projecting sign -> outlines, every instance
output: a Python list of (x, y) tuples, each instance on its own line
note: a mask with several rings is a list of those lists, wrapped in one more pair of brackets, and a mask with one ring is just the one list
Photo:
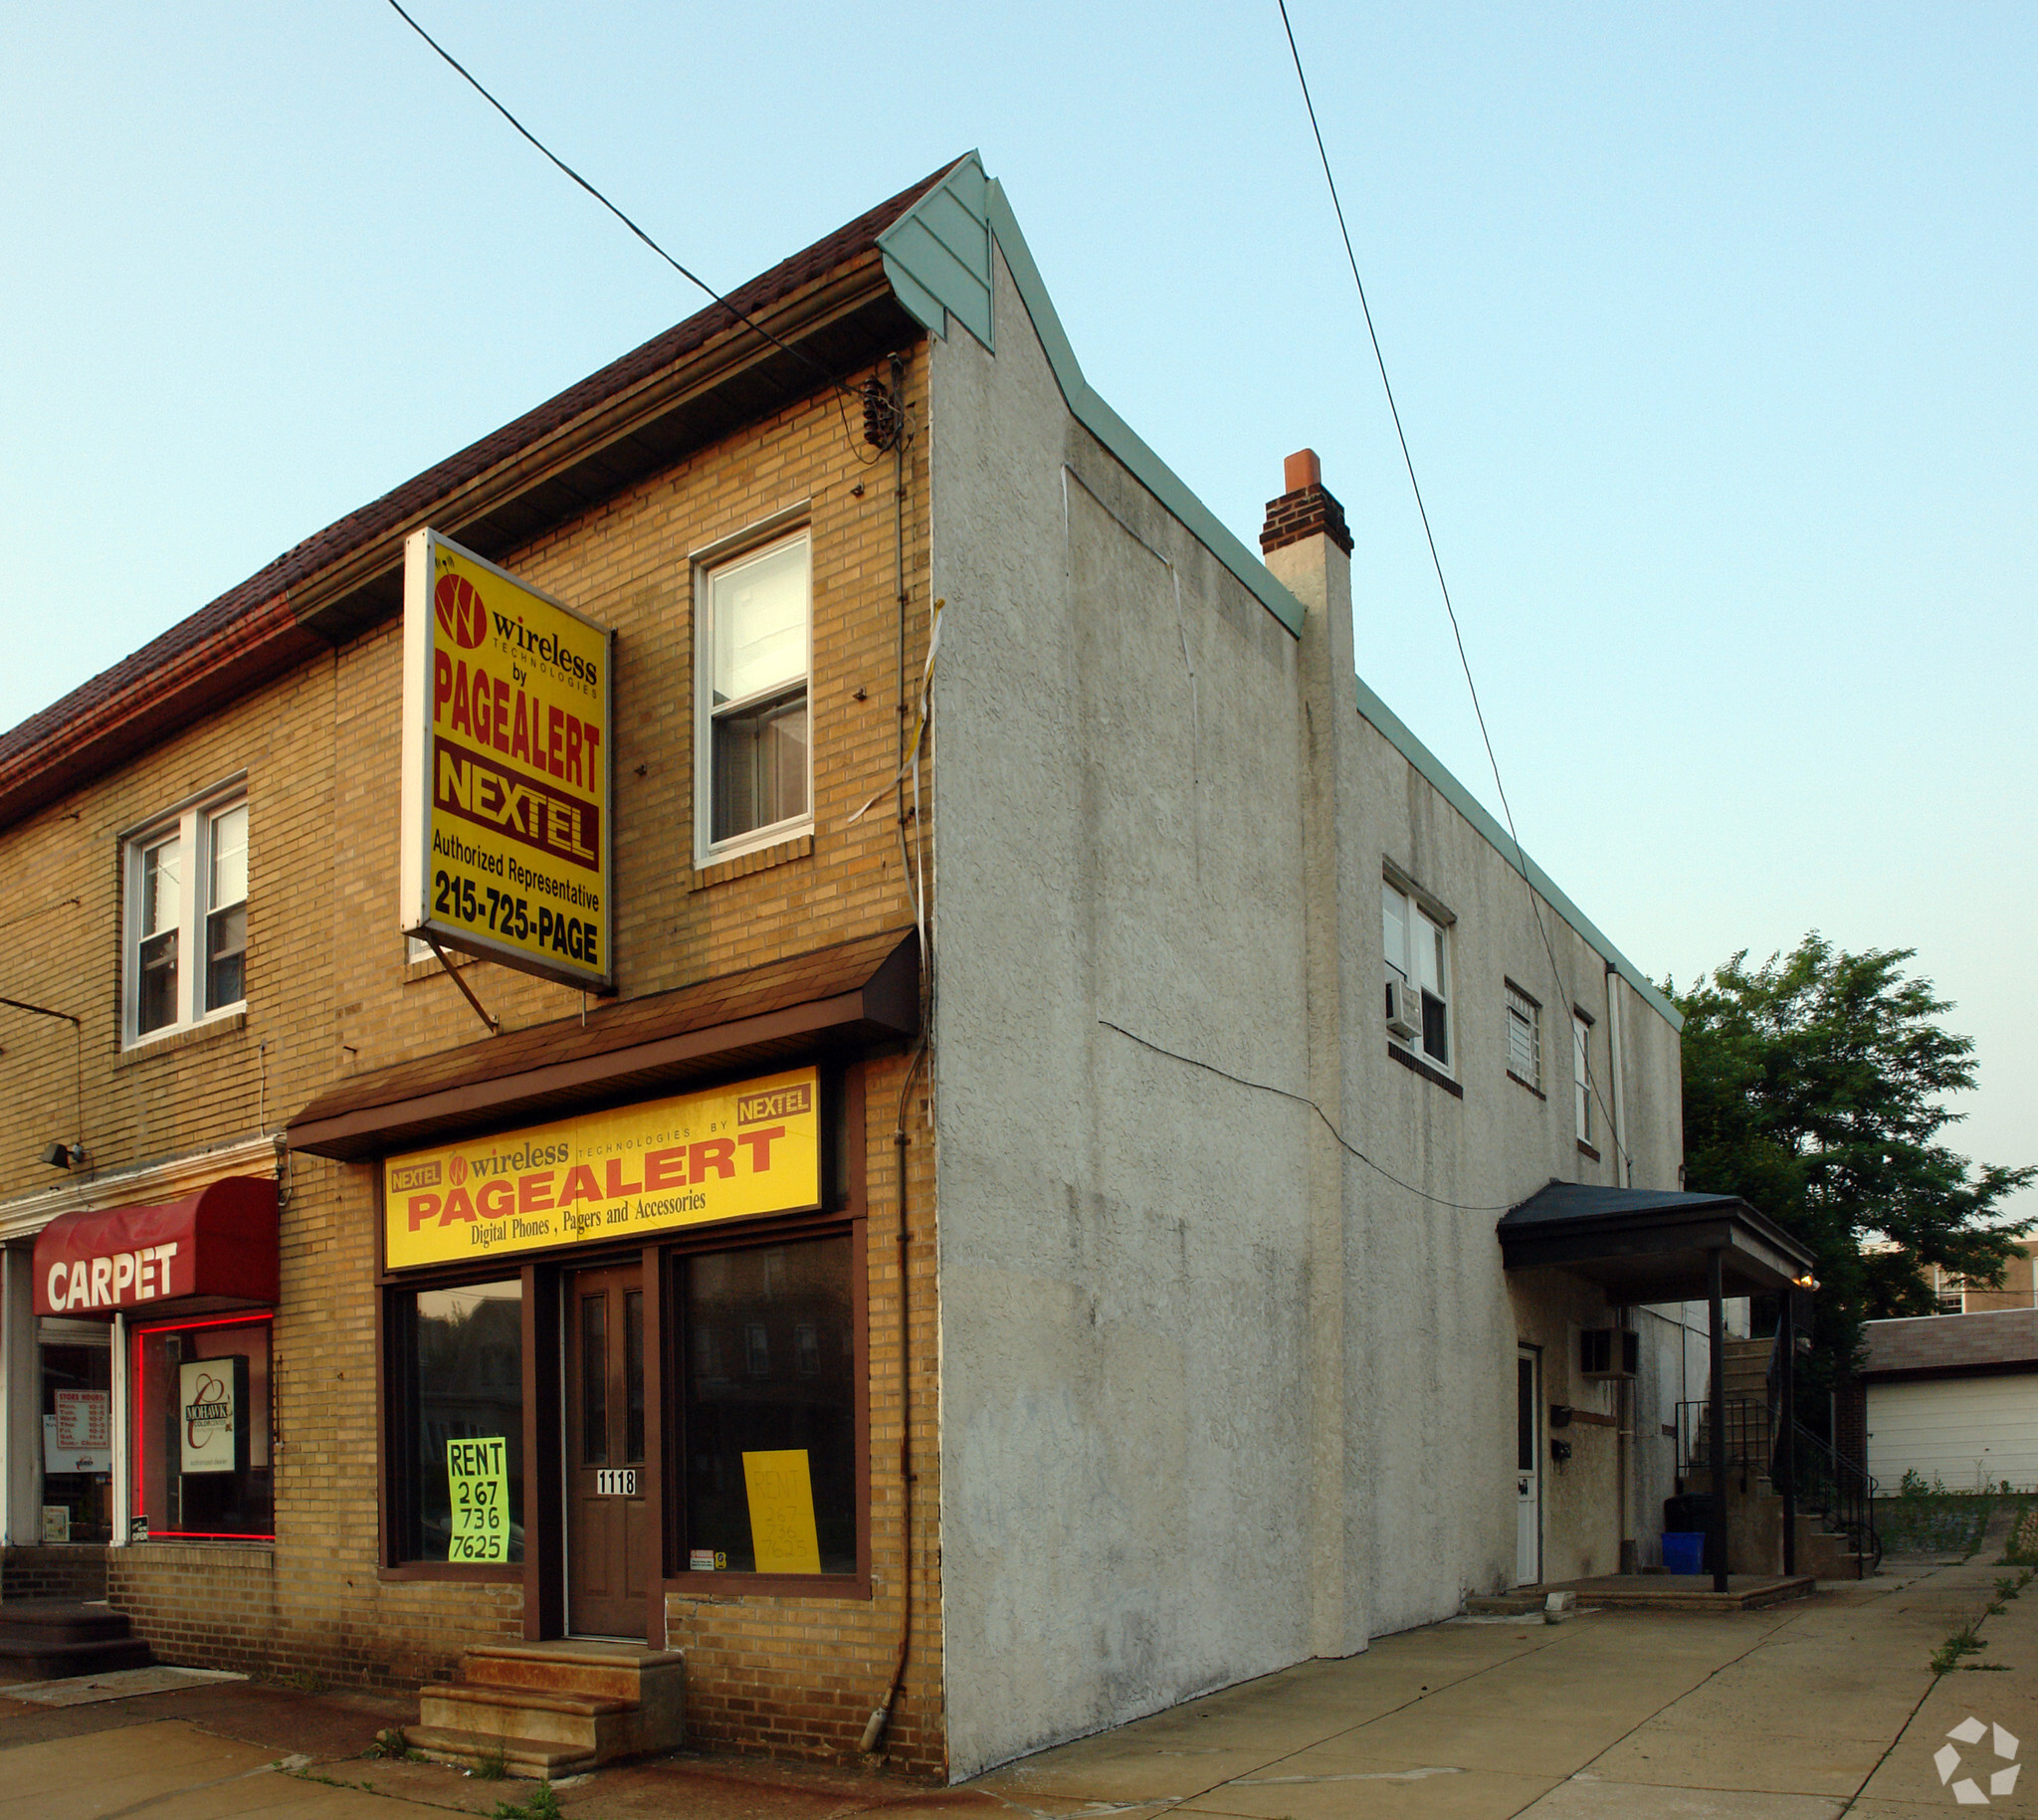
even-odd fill
[(610, 982), (610, 682), (612, 643), (609, 631), (429, 529), (412, 533), (405, 545), (403, 793), (400, 898), (403, 931), (585, 989), (606, 990)]
[(738, 1217), (814, 1209), (820, 1205), (819, 1072), (809, 1069), (389, 1158), (384, 1165), (385, 1256), (392, 1269), (567, 1245), (600, 1246), (649, 1232)]

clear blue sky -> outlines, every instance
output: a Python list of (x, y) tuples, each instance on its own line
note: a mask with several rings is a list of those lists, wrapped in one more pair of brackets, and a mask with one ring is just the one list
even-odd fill
[[(2038, 1160), (2032, 699), (2038, 679), (2038, 12), (2026, 6), (1349, 8), (1293, 0), (1293, 14), (1524, 842), (1642, 967), (1683, 981), (1741, 946), (1766, 954), (1815, 926), (1846, 946), (1912, 945), (1978, 1042), (1983, 1084), (1954, 1142), (1989, 1161)], [(38, 708), (331, 520), (695, 309), (702, 301), (510, 133), (377, 0), (300, 7), (29, 6), (0, 11), (0, 725)], [(1092, 382), (1249, 543), (1290, 450), (1312, 444), (1353, 523), (1360, 669), (1479, 795), (1494, 800), (1273, 6), (570, 6), (416, 0), (418, 14), (536, 129), (713, 283), (730, 287), (971, 146), (1004, 182)]]

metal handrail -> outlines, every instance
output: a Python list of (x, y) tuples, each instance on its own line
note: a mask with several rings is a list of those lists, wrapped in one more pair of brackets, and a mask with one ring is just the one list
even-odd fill
[(1800, 1510), (1816, 1514), (1849, 1538), (1857, 1560), (1857, 1577), (1865, 1578), (1879, 1567), (1884, 1547), (1873, 1522), (1874, 1500), (1879, 1488), (1860, 1462), (1846, 1458), (1821, 1437), (1799, 1424), (1793, 1424), (1786, 1451), (1779, 1441), (1779, 1452), (1786, 1453), (1784, 1468), (1793, 1475)]

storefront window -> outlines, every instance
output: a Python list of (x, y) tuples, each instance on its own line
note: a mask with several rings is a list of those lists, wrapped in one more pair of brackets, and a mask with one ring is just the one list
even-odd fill
[(490, 1563), (520, 1562), (523, 1557), (523, 1380), (521, 1284), (514, 1280), (394, 1294), (394, 1409), (399, 1437), (398, 1558), (406, 1561)]
[(132, 1341), (132, 1466), (134, 1493), (132, 1537), (270, 1538), (274, 1535), (271, 1401), (271, 1320), (234, 1315), (134, 1330)]
[(857, 1566), (854, 1338), (850, 1242), (847, 1237), (698, 1255), (679, 1261), (679, 1297), (683, 1308), (685, 1522), (684, 1558), (693, 1570), (853, 1573)]
[(43, 1490), (41, 1537), (48, 1541), (104, 1542), (110, 1539), (110, 1329), (103, 1323), (45, 1317), (38, 1322), (40, 1365)]

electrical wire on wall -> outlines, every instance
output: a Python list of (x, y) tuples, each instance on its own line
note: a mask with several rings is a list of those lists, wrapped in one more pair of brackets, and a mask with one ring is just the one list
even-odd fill
[[(1535, 923), (1554, 981), (1561, 996), (1576, 1003), (1555, 956), (1502, 777), (1436, 542), (1376, 331), (1286, 2), (1277, 2), (1375, 360), (1478, 725)], [(1584, 1059), (1586, 1084), (1602, 1112), (1608, 1136), (1616, 1152), (1617, 1172), (1625, 1183), (1631, 1159), (1619, 1140), (1617, 1122), (1596, 1078), (1587, 1051)]]
[(783, 340), (679, 260), (604, 193), (537, 138), (509, 108), (407, 11), (399, 0), (387, 2), (410, 29), (493, 107), (510, 127), (566, 177), (606, 210), (648, 249), (741, 324), (783, 352), (810, 367), (833, 392), (852, 457), (863, 466), (875, 465), (882, 455), (863, 456), (850, 429), (844, 401), (857, 396), (845, 382), (802, 349)]

